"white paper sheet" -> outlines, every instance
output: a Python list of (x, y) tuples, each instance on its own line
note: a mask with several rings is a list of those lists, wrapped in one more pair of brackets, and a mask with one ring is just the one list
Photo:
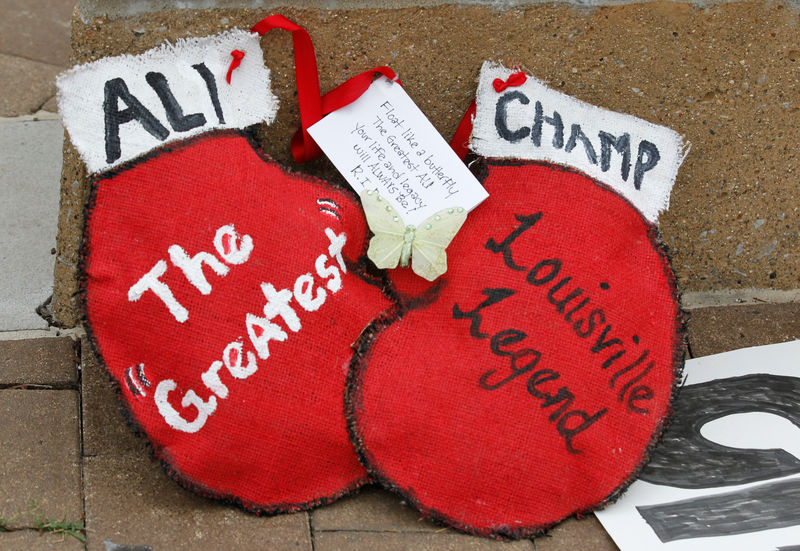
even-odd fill
[[(694, 551), (770, 551), (795, 549), (800, 543), (800, 362), (800, 341), (743, 349), (687, 361), (684, 386), (676, 402), (676, 412), (683, 415), (682, 424), (698, 435), (691, 441), (708, 447), (719, 456), (693, 456), (689, 446), (666, 461), (667, 453), (663, 444), (654, 451), (650, 464), (619, 501), (595, 514), (622, 551), (645, 550)], [(677, 417), (665, 435), (665, 444), (672, 433), (681, 432)], [(675, 478), (666, 483), (665, 470), (657, 470), (660, 465), (672, 467)], [(724, 463), (734, 455), (736, 459), (726, 467)], [(648, 471), (655, 461), (657, 471)]]

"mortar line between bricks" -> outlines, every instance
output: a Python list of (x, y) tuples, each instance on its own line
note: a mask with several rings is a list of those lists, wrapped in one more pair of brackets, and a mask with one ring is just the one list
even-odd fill
[(687, 335), (686, 340), (686, 347), (687, 351), (688, 359), (692, 359), (696, 357), (695, 356), (692, 350), (692, 346), (691, 337)]
[(313, 524), (312, 516), (314, 513), (314, 511), (310, 511), (307, 516), (307, 521), (310, 538), (311, 547), (311, 551), (315, 551), (315, 532)]
[(83, 369), (83, 358), (84, 354), (83, 347), (83, 342), (79, 340), (77, 346), (78, 364), (79, 368), (77, 374), (78, 399), (79, 415), (79, 461), (80, 483), (80, 490), (81, 510), (84, 529), (85, 541), (83, 542), (85, 551), (88, 551), (89, 530), (87, 524), (85, 485), (85, 478), (84, 465), (85, 461), (84, 450), (84, 418), (83, 397), (82, 382), (84, 370)]
[(748, 289), (730, 289), (700, 292), (684, 292), (681, 297), (681, 304), (684, 309), (689, 310), (719, 306), (729, 306), (763, 304), (783, 304), (800, 302), (800, 289), (784, 290), (750, 288)]
[(37, 112), (41, 111), (45, 104), (46, 104), (52, 99), (58, 96), (56, 95), (58, 94), (53, 94), (40, 103), (40, 104), (32, 111)]
[(82, 327), (78, 327), (66, 329), (60, 329), (55, 327), (51, 327), (47, 329), (32, 329), (5, 331), (0, 331), (0, 342), (5, 341), (10, 341), (43, 338), (49, 338), (70, 337), (76, 340), (86, 335), (85, 331)]
[(36, 59), (25, 56), (7, 52), (3, 51), (0, 51), (0, 55), (14, 58), (45, 65), (55, 68), (59, 68), (63, 71), (68, 69), (70, 67), (58, 64), (54, 64), (49, 62)]
[(80, 390), (78, 384), (42, 384), (34, 383), (18, 382), (16, 383), (6, 383), (0, 384), (0, 390), (15, 390), (38, 391), (63, 391), (67, 390), (76, 391)]
[(0, 124), (7, 123), (34, 122), (40, 122), (56, 120), (60, 120), (58, 113), (40, 110), (34, 113), (7, 117), (0, 117)]

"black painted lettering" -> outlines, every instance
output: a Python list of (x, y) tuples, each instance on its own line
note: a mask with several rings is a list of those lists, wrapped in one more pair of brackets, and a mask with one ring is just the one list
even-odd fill
[(600, 163), (601, 169), (604, 173), (610, 169), (611, 151), (612, 146), (622, 156), (621, 175), (623, 181), (627, 181), (631, 166), (631, 155), (630, 138), (629, 134), (625, 133), (618, 137), (618, 138), (608, 133), (601, 131), (599, 134), (601, 145), (601, 161)]
[(614, 373), (609, 382), (609, 388), (614, 388), (616, 383), (617, 379), (629, 371), (633, 369), (642, 362), (648, 357), (650, 352), (647, 348), (636, 360), (627, 366), (621, 369)]
[[(581, 453), (581, 450), (575, 448), (572, 443), (573, 439), (580, 433), (586, 430), (598, 421), (606, 414), (608, 410), (604, 408), (590, 416), (586, 412), (579, 410), (569, 412), (559, 419), (557, 426), (560, 435), (564, 438), (567, 449), (570, 453), (576, 454)], [(568, 427), (568, 422), (572, 419), (579, 419), (580, 423), (573, 427)]]
[(490, 350), (496, 355), (503, 357), (512, 356), (514, 352), (505, 349), (508, 346), (520, 342), (527, 338), (527, 334), (522, 331), (515, 329), (506, 329), (492, 336), (490, 343)]
[(617, 338), (613, 338), (609, 340), (605, 340), (612, 327), (609, 323), (608, 323), (600, 335), (599, 335), (591, 349), (591, 353), (598, 353), (602, 351), (602, 350), (611, 346), (623, 344), (621, 340)]
[[(562, 264), (559, 259), (545, 259), (536, 264), (529, 272), (526, 278), (527, 282), (532, 285), (539, 286), (546, 284), (555, 279), (560, 271)], [(547, 272), (543, 275), (540, 275), (540, 273), (544, 268)]]
[(543, 400), (551, 396), (536, 388), (540, 385), (546, 382), (559, 379), (561, 375), (557, 372), (551, 369), (542, 369), (532, 374), (527, 383), (527, 392), (537, 399)]
[(510, 374), (504, 378), (494, 383), (490, 383), (489, 380), (496, 372), (494, 369), (486, 371), (479, 380), (479, 385), (485, 390), (495, 390), (500, 388), (520, 376), (532, 371), (541, 358), (541, 352), (532, 349), (526, 348), (513, 352), (509, 353), (511, 357)]
[(626, 349), (623, 349), (616, 352), (610, 356), (602, 363), (601, 368), (606, 369), (611, 366), (614, 362), (626, 354)]
[(572, 124), (570, 135), (565, 146), (565, 151), (570, 152), (574, 149), (579, 139), (583, 145), (587, 158), (591, 164), (597, 164), (597, 155), (592, 143), (589, 139), (583, 132), (579, 124)]
[(637, 159), (634, 170), (634, 186), (636, 190), (640, 189), (645, 172), (654, 168), (660, 159), (660, 154), (656, 145), (643, 139), (639, 144), (638, 149)]
[(510, 268), (516, 271), (522, 271), (526, 269), (525, 267), (518, 265), (514, 262), (511, 247), (513, 243), (520, 235), (534, 226), (542, 217), (542, 213), (538, 212), (531, 215), (515, 215), (516, 220), (521, 223), (509, 235), (504, 238), (502, 242), (497, 243), (494, 238), (490, 238), (485, 244), (485, 248), (494, 253), (502, 253), (506, 265)]
[(573, 325), (573, 329), (576, 335), (581, 338), (587, 338), (593, 333), (596, 326), (601, 325), (605, 322), (605, 315), (603, 309), (593, 309), (586, 319), (578, 319)]
[(547, 300), (556, 307), (556, 312), (563, 313), (567, 304), (582, 294), (583, 290), (579, 287), (574, 289), (561, 299), (556, 299), (555, 294), (572, 279), (571, 276), (563, 279), (549, 290), (547, 296)]
[(565, 314), (564, 318), (568, 323), (572, 323), (572, 315), (580, 310), (587, 305), (590, 301), (589, 297), (585, 298)]
[(498, 101), (496, 105), (495, 124), (496, 129), (500, 137), (512, 143), (516, 143), (527, 137), (530, 133), (530, 128), (525, 126), (513, 131), (508, 128), (507, 121), (507, 107), (509, 103), (515, 100), (526, 106), (530, 101), (527, 96), (518, 91), (514, 91), (504, 94)]
[(470, 319), (470, 334), (473, 338), (480, 339), (488, 338), (488, 334), (481, 332), (480, 328), (482, 320), (481, 314), (479, 313), (482, 309), (495, 304), (515, 294), (515, 290), (503, 288), (488, 288), (482, 290), (482, 294), (488, 297), (471, 311), (464, 312), (456, 302), (453, 307), (453, 319)]
[(208, 90), (219, 124), (224, 125), (225, 123), (224, 117), (219, 98), (216, 82), (214, 76), (204, 63), (199, 63), (192, 66), (200, 75), (203, 79)]
[(552, 422), (556, 420), (570, 408), (575, 399), (574, 394), (566, 387), (560, 387), (554, 395), (546, 395), (541, 406), (543, 408), (548, 408), (560, 403), (562, 404), (553, 412), (549, 415), (548, 420)]
[(179, 132), (184, 132), (202, 126), (206, 123), (206, 117), (201, 113), (196, 113), (188, 115), (184, 115), (181, 107), (174, 96), (164, 75), (157, 72), (148, 72), (145, 76), (146, 80), (156, 93), (160, 100), (166, 112), (167, 119), (174, 131)]
[(654, 391), (648, 386), (641, 385), (632, 389), (628, 396), (627, 403), (628, 410), (644, 415), (648, 414), (650, 410), (638, 404), (638, 402), (647, 401), (648, 402), (654, 398)]
[(541, 102), (536, 101), (535, 106), (535, 113), (534, 124), (531, 131), (532, 140), (535, 146), (541, 146), (542, 128), (544, 123), (552, 125), (554, 130), (552, 144), (555, 149), (559, 149), (563, 147), (564, 143), (564, 128), (561, 116), (558, 112), (554, 111), (552, 117), (543, 116), (543, 110)]
[[(633, 385), (637, 383), (647, 375), (651, 371), (655, 364), (655, 362), (649, 362), (646, 367), (642, 370), (634, 377), (624, 385), (622, 387), (619, 391), (618, 396), (618, 401), (622, 402), (627, 392)], [(613, 385), (608, 385), (612, 388), (613, 388)]]
[[(104, 114), (106, 163), (111, 163), (121, 158), (121, 148), (119, 130), (121, 125), (135, 120), (139, 122), (146, 131), (158, 140), (163, 141), (168, 137), (169, 132), (139, 100), (129, 92), (126, 84), (122, 78), (115, 78), (105, 82), (103, 108)], [(126, 104), (126, 109), (119, 110), (119, 104), (120, 100)]]

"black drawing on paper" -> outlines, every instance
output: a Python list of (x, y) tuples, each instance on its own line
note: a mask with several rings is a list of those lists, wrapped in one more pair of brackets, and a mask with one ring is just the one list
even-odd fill
[(641, 479), (655, 484), (693, 489), (738, 485), (800, 473), (800, 459), (781, 449), (743, 449), (727, 447), (708, 440), (700, 434), (701, 427), (710, 421), (733, 414), (756, 412), (772, 413), (784, 417), (800, 428), (800, 378), (763, 374), (753, 374), (739, 377), (722, 379), (684, 387), (675, 403), (675, 412), (672, 423), (641, 475)]
[(684, 539), (734, 535), (793, 526), (800, 522), (800, 479), (794, 479), (764, 484), (744, 490), (650, 506), (638, 506), (637, 510), (663, 543)]

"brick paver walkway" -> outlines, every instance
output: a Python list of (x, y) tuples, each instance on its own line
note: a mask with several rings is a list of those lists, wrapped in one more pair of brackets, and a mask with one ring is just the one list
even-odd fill
[[(522, 550), (557, 551), (579, 549), (598, 551), (617, 549), (593, 516), (565, 522), (547, 536), (531, 541), (504, 543), (466, 536), (420, 519), (419, 514), (392, 494), (372, 486), (353, 496), (311, 512), (265, 518), (242, 512), (234, 507), (200, 498), (176, 485), (152, 459), (143, 440), (133, 435), (123, 418), (112, 383), (94, 357), (84, 339), (74, 335), (0, 341), (0, 440), (0, 478), (3, 490), (0, 499), (0, 518), (12, 519), (10, 528), (28, 528), (0, 534), (0, 548), (8, 550), (56, 549), (84, 549), (84, 544), (72, 536), (56, 533), (39, 533), (35, 526), (44, 519), (85, 523), (86, 549), (100, 551), (133, 549), (142, 550), (253, 549), (326, 551), (343, 550)], [(705, 308), (692, 311), (689, 326), (691, 351), (697, 355), (707, 355), (737, 348), (800, 338), (800, 304)], [(14, 333), (0, 333), (5, 339), (14, 338)]]

